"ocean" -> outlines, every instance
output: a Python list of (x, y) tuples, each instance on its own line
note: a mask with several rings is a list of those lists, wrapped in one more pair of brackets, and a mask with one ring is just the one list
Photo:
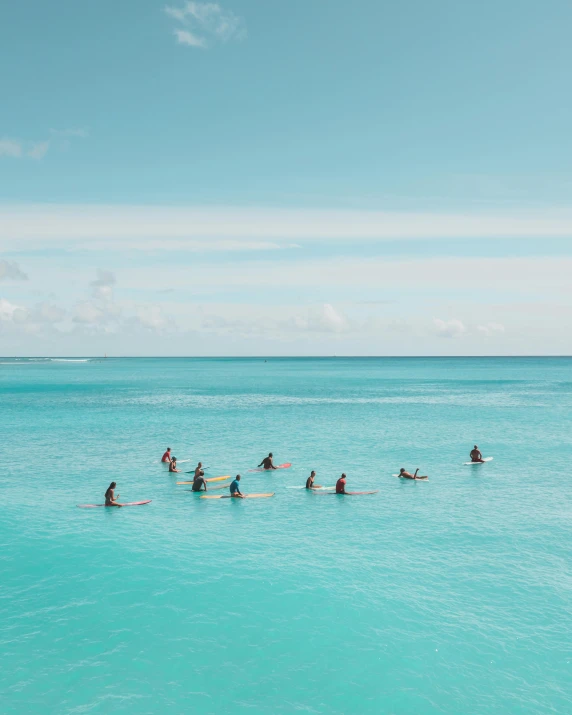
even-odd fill
[[(0, 359), (0, 369), (0, 486), (3, 504), (0, 522), (0, 708), (3, 713), (262, 714), (288, 713), (431, 715), (572, 713), (572, 474), (572, 358), (88, 359)], [(188, 471), (201, 460), (210, 476), (241, 474), (243, 493), (276, 492), (272, 499), (206, 501), (177, 483), (159, 459), (168, 446)], [(346, 497), (289, 488), (302, 485), (313, 468), (321, 485), (331, 485), (345, 471), (348, 490), (379, 490), (375, 495)], [(77, 504), (100, 503), (110, 482), (117, 481), (121, 501), (153, 500), (149, 505), (120, 509), (78, 509)], [(268, 474), (250, 472), (268, 453), (293, 467)], [(392, 477), (401, 467), (430, 476), (427, 482), (409, 482)], [(474, 443), (492, 463), (464, 467)]]

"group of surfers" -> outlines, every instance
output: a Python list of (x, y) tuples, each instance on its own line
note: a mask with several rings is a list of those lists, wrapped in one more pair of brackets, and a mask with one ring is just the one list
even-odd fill
[[(204, 474), (204, 469), (200, 461), (194, 471), (192, 491), (207, 491), (207, 484)], [(116, 482), (112, 482), (105, 493), (105, 506), (122, 506), (117, 500), (120, 495), (115, 496)], [(167, 448), (160, 461), (169, 464), (169, 472), (178, 472), (176, 457), (171, 456), (171, 448)], [(238, 473), (230, 485), (230, 496), (236, 498), (244, 498), (239, 485), (241, 477)], [(398, 477), (414, 480), (426, 480), (428, 475), (418, 475), (419, 468), (412, 474), (401, 467)], [(274, 470), (278, 468), (273, 464), (273, 454), (269, 453), (258, 466), (266, 470)], [(347, 477), (344, 472), (336, 483), (335, 490), (336, 494), (345, 494)], [(320, 484), (315, 484), (316, 472), (312, 471), (306, 482), (305, 489), (310, 490), (323, 488)], [(471, 462), (480, 463), (485, 461), (476, 444), (470, 454)]]

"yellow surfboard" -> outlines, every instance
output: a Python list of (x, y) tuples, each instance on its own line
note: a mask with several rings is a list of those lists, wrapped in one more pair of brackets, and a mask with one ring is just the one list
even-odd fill
[[(223, 476), (210, 478), (206, 478), (205, 481), (208, 482), (215, 482), (230, 479), (232, 478), (228, 475), (227, 476)], [(193, 480), (189, 480), (191, 481), (184, 481), (176, 482), (177, 485), (186, 485), (193, 484)]]
[[(227, 499), (236, 498), (240, 497), (231, 497), (231, 495), (204, 495), (200, 497), (203, 499), (222, 499), (229, 498)], [(254, 494), (244, 495), (244, 498), (265, 498), (274, 496), (274, 493), (261, 493), (259, 494)]]

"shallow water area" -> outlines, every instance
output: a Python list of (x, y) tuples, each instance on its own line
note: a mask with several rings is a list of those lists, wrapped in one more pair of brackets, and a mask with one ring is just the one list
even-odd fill
[[(1, 359), (0, 372), (2, 519), (0, 523), (0, 688), (3, 713), (290, 713), (391, 714), (571, 713), (572, 532), (569, 464), (572, 456), (572, 358), (136, 359)], [(241, 474), (244, 493), (276, 492), (269, 500), (201, 500), (158, 460), (168, 445), (187, 472), (200, 460), (209, 467), (207, 476)], [(375, 495), (341, 497), (289, 488), (302, 485), (313, 468), (319, 484), (331, 486), (344, 470), (351, 491), (379, 490)], [(111, 480), (124, 501), (152, 500), (150, 505), (121, 509), (78, 509), (76, 505), (100, 503)], [(268, 474), (249, 472), (270, 452), (293, 467)], [(474, 443), (494, 461), (477, 466), (463, 466)], [(402, 467), (429, 475), (429, 482), (410, 482), (392, 477)]]

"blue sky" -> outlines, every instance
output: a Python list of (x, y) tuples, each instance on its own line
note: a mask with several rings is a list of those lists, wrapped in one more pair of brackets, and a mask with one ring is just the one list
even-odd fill
[(209, 3), (177, 1), (7, 2), (0, 7), (1, 112), (0, 125), (0, 348), (2, 354), (490, 354), (572, 353), (570, 272), (572, 268), (572, 95), (570, 88), (572, 6), (567, 0), (464, 3), (428, 0), (339, 2), (250, 0)]

